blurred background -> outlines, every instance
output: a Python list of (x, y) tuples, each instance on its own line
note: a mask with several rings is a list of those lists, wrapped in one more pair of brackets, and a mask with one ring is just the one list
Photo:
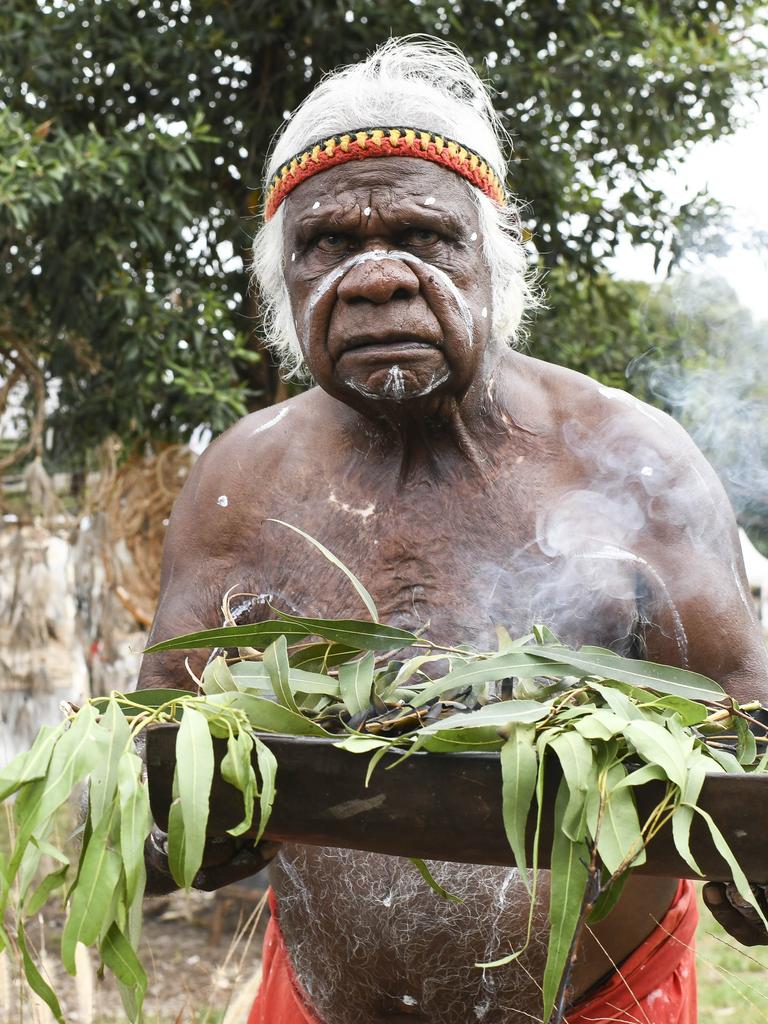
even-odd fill
[[(456, 42), (490, 83), (513, 142), (510, 186), (521, 201), (531, 268), (539, 274), (547, 305), (528, 326), (527, 350), (650, 400), (681, 419), (715, 466), (737, 511), (755, 607), (768, 630), (768, 210), (764, 172), (768, 159), (768, 5), (720, 0), (627, 3), (620, 0), (281, 0), (3, 0), (0, 15), (0, 763), (27, 746), (41, 722), (57, 720), (59, 701), (133, 686), (158, 587), (160, 550), (171, 507), (197, 454), (239, 416), (287, 397), (297, 386), (282, 380), (260, 341), (258, 296), (248, 287), (248, 251), (261, 206), (261, 170), (272, 134), (325, 71), (360, 58), (388, 36), (424, 32)], [(710, 1019), (737, 1012), (725, 995)]]

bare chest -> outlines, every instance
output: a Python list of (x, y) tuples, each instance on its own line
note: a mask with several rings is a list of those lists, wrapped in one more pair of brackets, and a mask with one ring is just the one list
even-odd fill
[[(634, 567), (631, 562), (559, 551), (549, 543), (542, 522), (542, 496), (549, 488), (556, 506), (556, 492), (534, 473), (505, 473), (490, 483), (458, 479), (438, 486), (425, 477), (402, 489), (378, 479), (320, 478), (300, 497), (276, 487), (271, 501), (274, 518), (298, 527), (324, 544), (362, 581), (374, 598), (383, 621), (424, 632), (434, 640), (445, 643), (466, 642), (482, 647), (495, 643), (495, 625), (504, 625), (514, 636), (528, 631), (533, 623), (546, 623), (568, 642), (613, 645), (631, 636), (636, 618)], [(269, 616), (269, 604), (300, 614), (321, 617), (359, 617), (365, 614), (361, 602), (341, 572), (306, 541), (283, 526), (267, 521), (258, 533), (244, 531), (231, 556), (225, 587), (256, 595), (246, 615), (253, 620)]]

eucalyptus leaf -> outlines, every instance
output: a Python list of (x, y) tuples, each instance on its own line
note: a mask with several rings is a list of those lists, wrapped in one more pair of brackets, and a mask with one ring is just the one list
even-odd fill
[(290, 529), (301, 536), (319, 550), (328, 561), (343, 572), (347, 577), (360, 597), (374, 622), (379, 622), (379, 615), (372, 597), (360, 581), (347, 566), (343, 563), (327, 548), (309, 534), (292, 524), (276, 519), (268, 519), (267, 521), (274, 522)]
[(254, 842), (260, 841), (268, 824), (276, 793), (276, 781), (278, 766), (277, 761), (272, 751), (258, 737), (254, 737), (254, 743), (256, 752), (259, 775), (259, 790), (260, 812), (259, 826)]
[(545, 719), (552, 711), (547, 704), (526, 700), (509, 700), (490, 704), (478, 710), (465, 713), (455, 714), (447, 718), (437, 720), (421, 728), (419, 732), (426, 735), (438, 734), (455, 730), (492, 726), (498, 728), (517, 723), (529, 724)]
[(0, 771), (0, 803), (27, 783), (41, 779), (45, 776), (54, 747), (69, 724), (63, 721), (56, 727), (46, 725), (42, 726), (29, 750), (20, 754)]
[(609, 875), (614, 875), (619, 868), (634, 867), (645, 863), (646, 856), (636, 804), (630, 788), (619, 784), (626, 778), (626, 767), (621, 763), (613, 763), (605, 772), (600, 787), (604, 801), (597, 845), (597, 852)]
[(148, 788), (143, 779), (143, 765), (140, 757), (134, 752), (129, 752), (120, 762), (118, 768), (118, 793), (120, 812), (120, 828), (119, 841), (125, 881), (125, 899), (128, 906), (142, 897), (146, 878), (144, 855), (144, 844), (152, 825)]
[(501, 749), (500, 760), (502, 783), (502, 810), (505, 832), (522, 880), (530, 892), (530, 885), (527, 874), (526, 846), (525, 842), (528, 820), (536, 784), (538, 761), (535, 745), (535, 731), (531, 724), (516, 723), (510, 728), (508, 737)]
[(287, 650), (287, 643), (285, 637), (281, 636), (264, 651), (263, 663), (271, 681), (273, 690), (280, 704), (295, 714), (300, 714), (291, 684), (290, 673)]
[(64, 967), (72, 975), (76, 974), (75, 955), (76, 946), (80, 942), (87, 946), (94, 944), (109, 925), (114, 899), (122, 874), (122, 862), (117, 852), (111, 848), (108, 841), (117, 812), (114, 802), (92, 833), (84, 852), (76, 882), (71, 891), (69, 909), (61, 940), (61, 956)]
[(220, 627), (194, 632), (153, 644), (145, 649), (145, 655), (169, 650), (211, 648), (244, 648), (248, 647), (263, 650), (281, 636), (294, 640), (300, 640), (307, 637), (308, 631), (297, 622), (281, 617), (281, 620), (268, 620), (254, 624)]
[(257, 791), (257, 781), (251, 758), (255, 743), (253, 735), (246, 731), (241, 731), (236, 734), (230, 734), (227, 741), (227, 752), (221, 763), (222, 778), (241, 792), (244, 804), (244, 817), (238, 825), (228, 830), (232, 836), (238, 836), (248, 831), (251, 827), (253, 818), (254, 802)]
[(441, 897), (455, 903), (463, 903), (462, 899), (456, 895), (449, 892), (435, 880), (427, 864), (422, 860), (418, 858), (409, 858), (411, 862), (417, 869), (423, 878), (434, 892)]
[(100, 945), (100, 954), (103, 962), (120, 982), (120, 989), (124, 1007), (131, 1022), (140, 1019), (142, 1006), (147, 987), (147, 976), (131, 944), (119, 928), (117, 923), (113, 923)]
[(59, 1001), (51, 988), (43, 977), (31, 956), (28, 949), (24, 927), (19, 923), (17, 934), (17, 941), (22, 957), (22, 962), (26, 979), (30, 987), (48, 1007), (58, 1024), (65, 1024)]
[(365, 710), (370, 706), (375, 658), (374, 652), (369, 652), (359, 660), (348, 663), (339, 668), (339, 683), (341, 697), (349, 713), (353, 716)]
[(717, 701), (726, 696), (719, 684), (695, 672), (645, 661), (624, 658), (609, 651), (592, 647), (582, 647), (578, 652), (557, 645), (557, 647), (536, 647), (537, 656), (570, 666), (590, 675), (601, 676), (660, 692), (684, 697), (694, 701), (702, 700)]
[(234, 692), (214, 695), (208, 698), (210, 703), (241, 710), (246, 714), (253, 729), (258, 731), (296, 735), (332, 736), (325, 729), (300, 713), (294, 712), (271, 700), (250, 693)]
[(550, 929), (548, 951), (543, 980), (543, 1017), (547, 1022), (552, 1015), (561, 979), (566, 966), (584, 901), (588, 879), (589, 848), (585, 841), (576, 842), (569, 838), (562, 826), (569, 799), (569, 790), (564, 778), (558, 788), (554, 812), (554, 830), (551, 860), (550, 889)]
[[(176, 776), (179, 802), (178, 806), (184, 833), (184, 843), (183, 854), (175, 863), (180, 874), (174, 874), (176, 881), (185, 888), (189, 888), (202, 863), (209, 809), (210, 793), (214, 769), (214, 759), (212, 738), (204, 717), (191, 706), (187, 706), (177, 733), (176, 744)], [(169, 833), (169, 854), (173, 843)]]
[(409, 631), (364, 620), (344, 619), (325, 619), (300, 617), (278, 610), (281, 619), (303, 628), (306, 635), (321, 636), (330, 642), (367, 651), (383, 651), (398, 650), (420, 642), (417, 635)]

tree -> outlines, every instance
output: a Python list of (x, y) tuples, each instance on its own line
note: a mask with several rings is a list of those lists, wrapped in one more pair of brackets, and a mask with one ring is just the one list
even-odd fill
[[(90, 445), (112, 432), (131, 442), (183, 435), (201, 421), (219, 430), (244, 410), (274, 400), (278, 385), (275, 369), (258, 352), (255, 297), (246, 290), (242, 262), (260, 200), (259, 178), (271, 133), (325, 70), (358, 58), (390, 34), (424, 31), (450, 38), (487, 72), (516, 143), (511, 184), (528, 203), (526, 219), (542, 263), (563, 297), (540, 328), (544, 341), (536, 351), (558, 359), (571, 312), (568, 288), (591, 297), (602, 266), (623, 232), (659, 247), (679, 227), (677, 214), (648, 183), (648, 174), (699, 139), (732, 130), (738, 96), (765, 80), (761, 49), (749, 33), (764, 17), (761, 4), (729, 0), (620, 3), (609, 0), (420, 0), (266, 3), (262, 0), (5, 0), (0, 11), (0, 309), (0, 342), (9, 357), (22, 345), (45, 363), (48, 379), (60, 381), (51, 456), (77, 465)], [(571, 338), (566, 358), (580, 368), (594, 359), (588, 332), (580, 341)]]

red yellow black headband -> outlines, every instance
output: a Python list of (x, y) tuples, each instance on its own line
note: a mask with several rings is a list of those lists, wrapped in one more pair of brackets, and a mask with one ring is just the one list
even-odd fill
[(482, 157), (457, 142), (433, 133), (409, 128), (369, 128), (333, 136), (310, 146), (284, 164), (274, 176), (267, 190), (265, 209), (265, 220), (269, 220), (292, 190), (313, 175), (348, 161), (365, 159), (371, 157), (415, 157), (438, 163), (452, 170), (466, 179), (499, 205), (505, 205), (504, 189), (498, 177)]

